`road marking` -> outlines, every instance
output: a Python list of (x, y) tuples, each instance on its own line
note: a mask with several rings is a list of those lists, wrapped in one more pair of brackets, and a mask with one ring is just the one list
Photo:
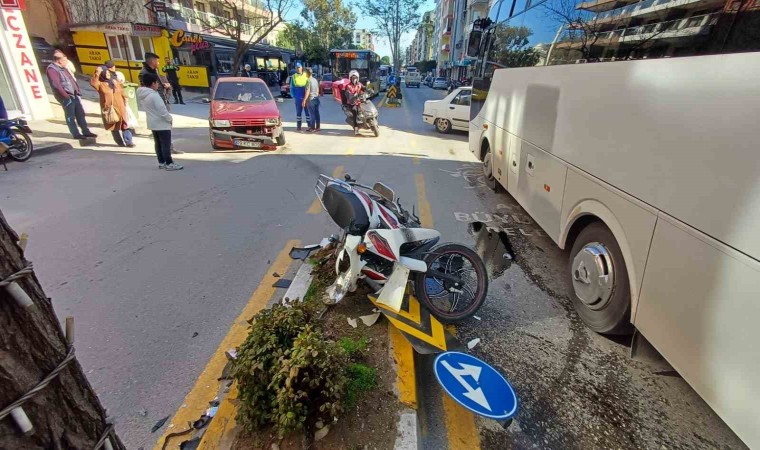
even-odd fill
[(346, 154), (348, 156), (353, 156), (354, 154), (354, 148), (352, 147), (347, 149)]
[(416, 165), (420, 165), (421, 161), (422, 160), (418, 157), (414, 157), (413, 159), (413, 163)]
[[(444, 420), (446, 429), (448, 444), (448, 450), (463, 450), (480, 449), (479, 433), (475, 424), (475, 417), (473, 413), (467, 410), (460, 405), (442, 390), (441, 391), (444, 414)], [(428, 228), (433, 228), (433, 221), (430, 206), (426, 196), (425, 182), (424, 177), (421, 173), (417, 173), (415, 178), (418, 194), (419, 215), (422, 226)], [(455, 327), (447, 327), (448, 331), (455, 334)]]
[(414, 352), (409, 342), (392, 323), (389, 323), (389, 338), (393, 357), (396, 363), (397, 375), (397, 386), (399, 393), (399, 400), (404, 404), (412, 408), (417, 409), (418, 405), (417, 398), (417, 390), (414, 363)]
[(154, 450), (161, 450), (163, 444), (167, 434), (180, 430), (184, 430), (188, 422), (196, 421), (208, 407), (208, 403), (217, 396), (219, 386), (218, 380), (227, 361), (225, 354), (227, 350), (238, 347), (245, 339), (248, 334), (248, 320), (265, 307), (277, 289), (272, 286), (272, 280), (275, 272), (285, 274), (292, 262), (289, 253), (291, 248), (300, 244), (300, 240), (289, 240), (269, 268), (240, 314), (233, 323), (230, 329), (206, 365), (192, 388), (183, 401), (181, 406), (173, 416), (170, 423), (174, 424), (174, 428), (167, 428), (154, 446)]
[(425, 179), (423, 174), (417, 173), (415, 176), (415, 181), (418, 194), (418, 198), (419, 216), (422, 226), (426, 228), (433, 228), (433, 222), (430, 205), (426, 196)]
[[(316, 197), (307, 211), (308, 214), (320, 214), (323, 210), (320, 200)], [(335, 168), (332, 174), (332, 178), (340, 178), (343, 174), (344, 170), (344, 166), (339, 166)]]

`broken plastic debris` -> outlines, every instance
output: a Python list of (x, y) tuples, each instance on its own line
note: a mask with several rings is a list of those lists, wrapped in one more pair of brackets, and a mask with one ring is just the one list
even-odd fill
[(314, 438), (315, 442), (320, 440), (324, 438), (329, 433), (330, 427), (331, 426), (327, 425), (320, 429), (315, 433)]
[(468, 349), (472, 349), (480, 343), (481, 339), (479, 338), (475, 338), (467, 343), (467, 345)]
[(156, 431), (162, 427), (170, 417), (171, 416), (167, 416), (157, 421), (155, 425), (152, 427), (151, 431), (152, 433)]
[(225, 354), (228, 360), (233, 360), (237, 358), (237, 353), (236, 349), (229, 349)]
[(473, 315), (472, 317), (477, 320), (480, 321), (482, 320), (479, 316)]
[(280, 274), (276, 272), (274, 272), (273, 275), (273, 277), (278, 278), (280, 277)]
[(372, 314), (358, 317), (367, 326), (371, 326), (375, 324), (379, 318), (380, 316), (380, 312), (377, 312)]
[(288, 288), (292, 284), (292, 280), (286, 279), (278, 279), (272, 286), (272, 287), (279, 288)]
[(194, 332), (192, 336), (190, 337), (194, 338), (198, 336), (199, 334), (198, 332)]
[(347, 318), (348, 323), (351, 327), (356, 328), (357, 328), (358, 324), (356, 319), (351, 318)]

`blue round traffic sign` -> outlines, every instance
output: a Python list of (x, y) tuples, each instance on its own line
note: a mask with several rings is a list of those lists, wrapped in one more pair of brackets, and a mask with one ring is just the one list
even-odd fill
[(479, 415), (498, 420), (505, 420), (514, 416), (518, 409), (518, 401), (515, 391), (506, 379), (490, 365), (471, 355), (459, 352), (445, 352), (438, 355), (434, 363), (434, 372), (439, 383), (447, 393), (451, 397), (461, 405)]

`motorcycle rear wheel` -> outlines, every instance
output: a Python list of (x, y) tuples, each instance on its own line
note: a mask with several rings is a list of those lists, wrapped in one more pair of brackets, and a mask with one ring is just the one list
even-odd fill
[[(476, 252), (464, 245), (453, 243), (446, 243), (435, 247), (425, 256), (424, 260), (429, 269), (428, 273), (419, 273), (415, 275), (414, 281), (417, 297), (440, 322), (448, 324), (459, 322), (474, 315), (480, 308), (485, 301), (488, 289), (488, 278), (485, 264)], [(438, 270), (448, 275), (461, 277), (465, 284), (459, 289), (459, 293), (451, 291), (450, 283), (432, 276), (430, 270)], [(469, 270), (463, 266), (465, 262), (470, 264)], [(461, 300), (467, 301), (459, 308)], [(469, 271), (469, 276), (464, 274)], [(465, 295), (470, 300), (464, 299)], [(471, 279), (474, 273), (475, 279)]]
[(8, 156), (15, 161), (22, 162), (29, 159), (33, 150), (33, 144), (31, 139), (24, 131), (12, 130), (13, 137), (8, 150)]

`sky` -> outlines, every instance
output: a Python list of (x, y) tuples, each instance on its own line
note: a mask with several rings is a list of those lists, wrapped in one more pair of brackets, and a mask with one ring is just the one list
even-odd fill
[[(377, 35), (373, 36), (375, 45), (375, 51), (380, 57), (387, 56), (391, 57), (391, 52), (389, 43), (387, 39), (383, 39)], [(358, 29), (366, 29), (373, 30), (376, 26), (373, 18), (363, 17), (357, 9), (356, 11), (358, 19), (355, 28)], [(414, 38), (416, 30), (402, 35), (400, 48), (404, 50), (409, 46)], [(425, 0), (421, 6), (419, 11), (420, 19), (423, 13), (435, 9), (435, 0)], [(287, 20), (292, 20), (298, 17), (303, 6), (298, 1), (298, 5), (294, 7), (286, 17)]]

